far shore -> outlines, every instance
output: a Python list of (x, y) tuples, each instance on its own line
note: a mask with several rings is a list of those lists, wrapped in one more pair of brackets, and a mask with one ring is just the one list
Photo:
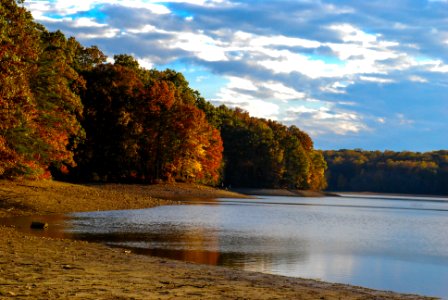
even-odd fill
[(298, 197), (335, 197), (340, 196), (336, 193), (321, 191), (304, 190), (286, 189), (275, 189), (253, 188), (236, 188), (231, 191), (246, 195), (261, 196), (275, 196)]
[(390, 196), (391, 197), (401, 197), (434, 198), (447, 198), (448, 201), (448, 195), (426, 194), (417, 194), (395, 193), (378, 192), (362, 191), (328, 191), (329, 194), (334, 194), (340, 196), (350, 196), (350, 195), (354, 196), (363, 197), (363, 196), (368, 197)]
[[(125, 249), (113, 248), (98, 244), (64, 239), (38, 237), (21, 232), (15, 228), (0, 226), (0, 299), (306, 299), (435, 299), (426, 297), (374, 290), (361, 287), (325, 282), (314, 280), (271, 275), (228, 268), (196, 264), (134, 254)], [(146, 208), (161, 205), (178, 205), (180, 200), (187, 198), (250, 198), (234, 191), (228, 191), (197, 185), (184, 184), (134, 185), (112, 184), (90, 185), (81, 185), (51, 181), (12, 181), (0, 180), (0, 217), (57, 214), (86, 211)]]

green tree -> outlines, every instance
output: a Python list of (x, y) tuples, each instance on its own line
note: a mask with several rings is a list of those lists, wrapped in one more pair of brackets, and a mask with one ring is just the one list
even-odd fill
[(63, 34), (59, 31), (51, 33), (42, 29), (40, 37), (40, 50), (36, 72), (30, 75), (30, 86), (32, 90), (38, 112), (35, 119), (36, 127), (38, 131), (41, 149), (35, 149), (40, 155), (40, 162), (47, 166), (52, 165), (59, 168), (65, 165), (74, 166), (73, 151), (79, 141), (83, 137), (84, 133), (78, 120), (82, 113), (83, 107), (78, 93), (85, 87), (85, 81), (73, 68), (77, 50), (76, 45), (67, 40)]

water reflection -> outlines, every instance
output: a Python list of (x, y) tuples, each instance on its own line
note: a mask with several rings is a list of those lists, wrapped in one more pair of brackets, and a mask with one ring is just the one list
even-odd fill
[[(267, 270), (272, 268), (274, 261), (280, 257), (285, 264), (305, 260), (306, 252), (300, 242), (283, 239), (268, 238), (259, 236), (255, 237), (235, 235), (224, 233), (215, 228), (199, 227), (182, 228), (175, 226), (166, 226), (165, 231), (156, 224), (152, 224), (153, 229), (146, 231), (129, 226), (113, 232), (103, 232), (104, 228), (95, 232), (80, 231), (76, 224), (85, 220), (78, 218), (72, 220), (71, 233), (73, 238), (102, 243), (131, 250), (135, 253), (213, 265), (221, 265), (253, 270)], [(101, 224), (100, 218), (95, 221)], [(112, 227), (117, 228), (114, 224)]]

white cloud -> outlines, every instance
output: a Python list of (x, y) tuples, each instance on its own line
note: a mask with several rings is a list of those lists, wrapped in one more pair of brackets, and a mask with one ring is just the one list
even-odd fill
[(358, 104), (357, 102), (353, 101), (338, 101), (337, 103), (338, 105), (351, 106), (357, 106)]
[(221, 6), (219, 7), (228, 6), (236, 6), (230, 2), (226, 0), (152, 0), (152, 2), (161, 3), (182, 3), (195, 5), (199, 6), (212, 7)]
[(313, 48), (317, 48), (322, 45), (320, 42), (306, 39), (289, 37), (281, 35), (259, 36), (248, 33), (240, 32), (236, 32), (235, 36), (242, 38), (248, 42), (250, 47), (264, 47), (281, 46), (294, 47)]
[(101, 24), (96, 22), (95, 19), (91, 18), (78, 18), (73, 21), (73, 26), (76, 27), (105, 27), (108, 25), (106, 24)]
[(135, 0), (131, 1), (119, 0), (112, 0), (108, 1), (102, 0), (88, 0), (76, 1), (68, 0), (46, 1), (40, 1), (36, 0), (34, 1), (26, 1), (25, 5), (34, 12), (37, 11), (40, 15), (44, 12), (49, 11), (53, 11), (62, 16), (66, 16), (88, 11), (95, 7), (107, 4), (112, 5), (119, 5), (132, 8), (142, 9), (146, 9), (155, 14), (167, 14), (171, 12), (166, 6), (158, 3), (159, 1), (153, 1)]
[(252, 96), (247, 94), (243, 92), (236, 91), (227, 87), (223, 87), (218, 93), (216, 98), (210, 100), (217, 105), (224, 104), (230, 107), (239, 107), (249, 112), (251, 116), (269, 119), (276, 120), (278, 119), (279, 111), (279, 106), (276, 104), (270, 102), (257, 99)]
[(57, 1), (47, 1), (47, 2), (51, 8), (56, 10), (59, 14), (64, 15), (68, 15), (75, 14), (81, 11), (89, 11), (93, 6), (99, 2), (100, 1), (92, 0), (75, 1), (67, 0), (59, 0)]
[(412, 65), (418, 67), (422, 67), (428, 71), (438, 73), (448, 73), (448, 65), (446, 64), (441, 60), (437, 59), (433, 59), (425, 57), (421, 58), (419, 57), (417, 58), (413, 58), (411, 61)]
[(284, 101), (298, 99), (302, 99), (306, 96), (305, 93), (296, 91), (295, 89), (288, 87), (280, 82), (276, 82), (270, 81), (271, 82), (262, 83), (261, 85), (266, 88), (272, 91), (273, 92), (273, 96), (275, 99)]
[(409, 26), (405, 24), (399, 22), (395, 22), (393, 26), (394, 29), (403, 30), (405, 30), (409, 28)]
[(369, 128), (363, 123), (360, 115), (354, 112), (343, 111), (336, 108), (332, 104), (328, 104), (318, 107), (308, 107), (304, 105), (288, 109), (287, 114), (289, 123), (300, 123), (298, 125), (316, 136), (324, 134), (333, 133), (339, 135), (346, 135), (350, 133), (358, 133), (361, 131), (369, 130)]
[(50, 5), (48, 2), (42, 1), (29, 1), (25, 2), (26, 7), (31, 11), (32, 11), (33, 17), (34, 19), (41, 21), (50, 22), (54, 20), (55, 19), (44, 16), (45, 13), (50, 10)]
[(244, 78), (229, 76), (225, 77), (229, 80), (229, 84), (228, 82), (227, 87), (229, 89), (238, 89), (250, 91), (254, 91), (258, 90), (258, 89), (252, 81)]
[[(299, 72), (313, 79), (322, 78), (341, 78), (358, 74), (387, 74), (389, 70), (394, 70), (403, 68), (407, 68), (411, 65), (407, 60), (407, 55), (399, 52), (393, 49), (399, 45), (398, 42), (382, 40), (380, 35), (376, 35), (368, 34), (357, 28), (348, 24), (331, 25), (329, 28), (340, 35), (342, 42), (338, 43), (333, 42), (331, 43), (281, 37), (269, 37), (259, 38), (247, 33), (243, 33), (239, 32), (237, 36), (243, 41), (255, 47), (254, 49), (248, 49), (248, 51), (256, 51), (261, 58), (256, 63), (275, 73), (286, 73)], [(329, 47), (339, 59), (341, 61), (335, 63), (330, 56), (328, 62), (324, 57), (315, 59), (304, 54), (283, 49), (278, 50), (266, 45), (275, 45), (290, 46), (294, 44), (310, 48)], [(385, 60), (395, 60), (401, 64), (388, 67), (383, 64), (377, 63)], [(249, 40), (256, 41), (251, 44)]]
[(324, 4), (323, 7), (324, 8), (326, 12), (333, 14), (351, 14), (356, 12), (355, 9), (348, 7), (343, 7), (340, 5), (336, 5), (338, 6), (331, 4)]
[(154, 67), (154, 63), (149, 59), (145, 58), (141, 59), (139, 57), (138, 61), (139, 65), (144, 68), (149, 70), (153, 68)]
[(343, 82), (337, 81), (333, 83), (328, 85), (322, 86), (320, 88), (321, 91), (326, 92), (337, 94), (346, 94), (346, 90), (345, 89), (349, 86), (354, 84), (356, 82), (352, 81), (345, 81)]
[(448, 65), (443, 63), (442, 61), (437, 61), (433, 63), (433, 64), (429, 69), (430, 71), (440, 73), (448, 73)]
[(360, 76), (360, 79), (363, 81), (365, 81), (377, 83), (391, 83), (395, 82), (394, 80), (390, 79), (376, 77), (368, 76)]
[(99, 31), (95, 33), (79, 33), (77, 37), (81, 39), (91, 39), (106, 38), (110, 39), (115, 37), (120, 34), (120, 30), (118, 29), (110, 28), (106, 28), (103, 30)]
[(343, 42), (347, 43), (348, 42), (359, 42), (366, 45), (373, 43), (377, 41), (377, 35), (367, 34), (355, 27), (350, 24), (337, 24), (329, 26), (329, 28), (339, 33), (341, 38)]
[(410, 76), (408, 78), (410, 81), (422, 83), (427, 83), (428, 81), (428, 80), (422, 77), (414, 75)]
[(297, 72), (305, 75), (313, 79), (335, 77), (342, 77), (351, 73), (353, 73), (343, 65), (327, 63), (325, 61), (318, 59), (312, 59), (306, 55), (298, 53), (294, 53), (288, 50), (266, 50), (263, 53), (265, 58), (257, 61), (257, 63), (274, 73), (288, 74), (290, 73)]
[(148, 24), (145, 25), (138, 28), (131, 28), (127, 29), (127, 32), (134, 34), (154, 33), (166, 33), (166, 31), (157, 29), (155, 26)]
[(147, 1), (138, 1), (134, 0), (132, 1), (117, 0), (113, 1), (105, 1), (102, 3), (115, 4), (121, 5), (123, 6), (133, 8), (142, 9), (146, 9), (150, 11), (155, 14), (169, 14), (171, 11), (164, 5), (156, 3), (152, 3)]
[[(130, 1), (124, 0), (83, 0), (79, 1), (65, 0), (58, 0), (54, 1), (48, 0), (30, 0), (25, 2), (25, 6), (33, 12), (33, 17), (37, 20), (49, 22), (61, 22), (62, 18), (53, 18), (44, 15), (51, 10), (52, 15), (67, 16), (77, 14), (77, 13), (89, 11), (95, 7), (106, 5), (119, 5), (125, 7), (137, 9), (145, 9), (154, 14), (162, 15), (171, 13), (172, 12), (165, 3), (183, 3), (207, 7), (230, 7), (235, 5), (226, 0), (134, 0)], [(192, 21), (194, 17), (190, 16), (185, 18), (186, 21)]]
[(181, 49), (190, 52), (195, 56), (205, 61), (227, 61), (226, 50), (222, 45), (220, 41), (212, 38), (202, 33), (184, 32), (175, 32), (175, 36), (172, 40), (167, 46), (172, 49)]

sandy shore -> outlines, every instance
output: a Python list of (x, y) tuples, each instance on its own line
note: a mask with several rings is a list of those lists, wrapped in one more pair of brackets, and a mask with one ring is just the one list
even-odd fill
[[(0, 299), (213, 299), (425, 299), (424, 297), (376, 291), (359, 287), (249, 272), (227, 268), (193, 264), (170, 260), (133, 254), (121, 249), (113, 249), (98, 244), (62, 239), (51, 239), (27, 235), (18, 231), (14, 228), (0, 227)], [(131, 185), (102, 185), (90, 186), (53, 182), (18, 182), (0, 181), (0, 217), (26, 215), (114, 209), (139, 208), (150, 207), (163, 204), (176, 204), (176, 200), (187, 196), (199, 198), (222, 197), (239, 197), (238, 194), (206, 187), (182, 184), (149, 186)], [(162, 200), (158, 198), (169, 198), (174, 200)]]

